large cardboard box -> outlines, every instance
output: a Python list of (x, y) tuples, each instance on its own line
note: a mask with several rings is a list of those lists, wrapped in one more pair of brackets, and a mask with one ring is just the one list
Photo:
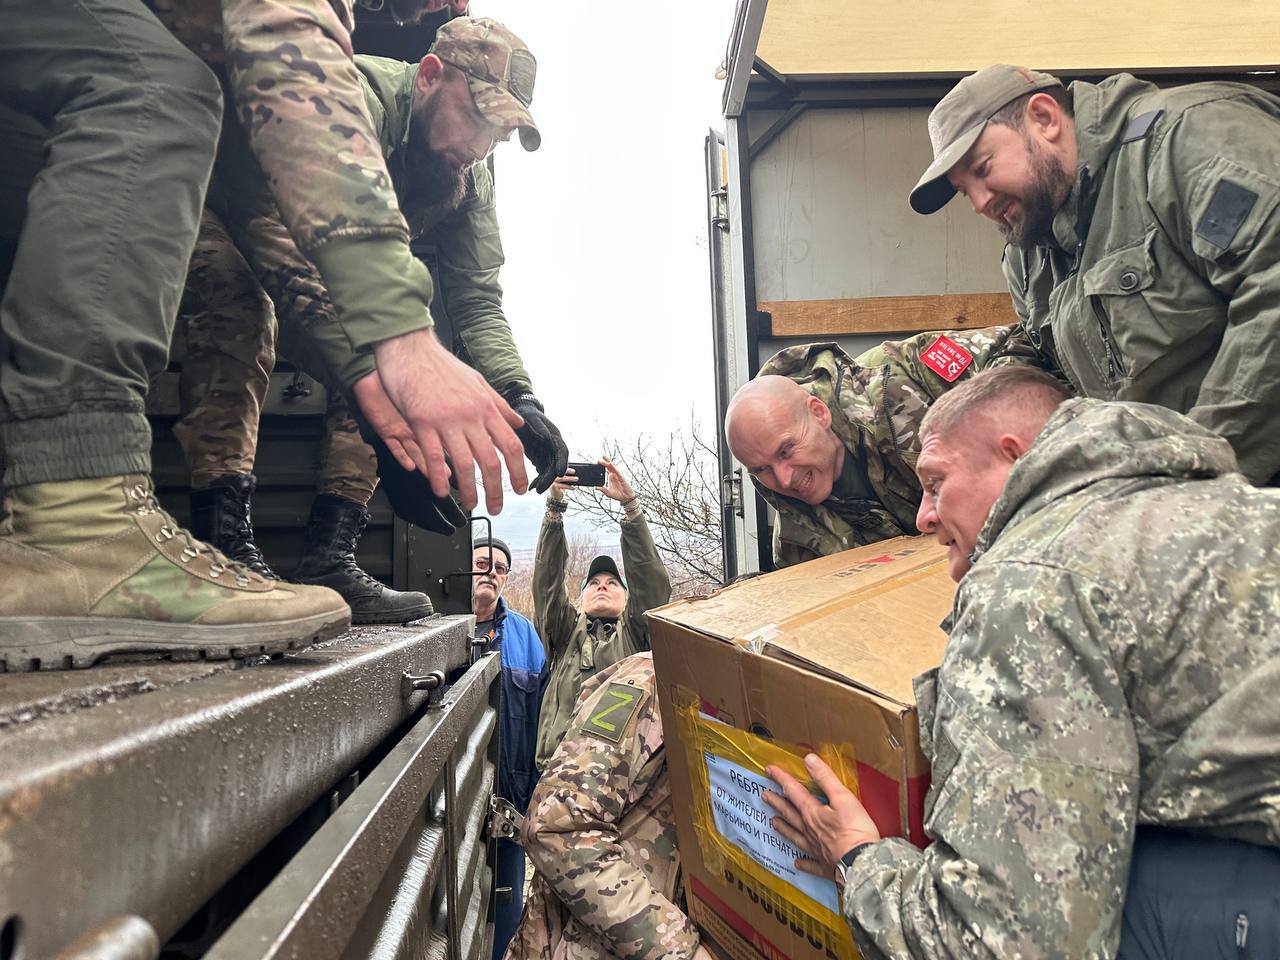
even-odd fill
[(834, 899), (834, 883), (812, 879), (793, 868), (796, 851), (772, 831), (759, 792), (772, 784), (761, 774), (765, 765), (776, 762), (802, 773), (801, 756), (811, 749), (824, 755), (858, 793), (883, 836), (901, 836), (923, 846), (923, 801), (929, 785), (928, 766), (920, 750), (911, 679), (939, 664), (947, 636), (938, 625), (950, 611), (955, 587), (948, 574), (945, 548), (926, 538), (900, 538), (806, 563), (731, 586), (710, 597), (678, 601), (649, 614), (689, 913), (722, 951), (739, 960), (833, 960), (857, 956)]

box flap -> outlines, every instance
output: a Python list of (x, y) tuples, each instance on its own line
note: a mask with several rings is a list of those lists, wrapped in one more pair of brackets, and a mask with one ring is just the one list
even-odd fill
[(946, 548), (927, 537), (899, 538), (825, 557), (731, 586), (711, 597), (677, 602), (649, 615), (836, 676), (902, 704), (913, 705), (912, 678), (940, 663), (947, 636), (938, 625), (951, 609), (955, 588), (947, 569)]

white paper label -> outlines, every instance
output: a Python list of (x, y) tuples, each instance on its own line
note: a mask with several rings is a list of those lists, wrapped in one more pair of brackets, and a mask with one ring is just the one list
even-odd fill
[(710, 799), (716, 829), (722, 836), (776, 876), (784, 880), (819, 903), (839, 914), (835, 879), (823, 879), (798, 869), (795, 865), (796, 858), (810, 859), (770, 825), (775, 812), (761, 797), (763, 790), (780, 791), (771, 779), (746, 769), (726, 759), (707, 752), (705, 756), (710, 787)]

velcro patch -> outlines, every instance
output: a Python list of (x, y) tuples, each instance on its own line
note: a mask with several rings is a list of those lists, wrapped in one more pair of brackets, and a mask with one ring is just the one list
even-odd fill
[(932, 370), (949, 383), (954, 383), (973, 362), (973, 357), (969, 352), (944, 335), (940, 335), (921, 355), (921, 360)]
[(1224, 177), (1217, 183), (1210, 201), (1195, 228), (1196, 234), (1212, 244), (1224, 250), (1228, 248), (1258, 199), (1258, 194)]
[(615, 744), (619, 743), (627, 726), (645, 699), (647, 691), (628, 684), (614, 682), (610, 683), (590, 714), (579, 727), (582, 732), (605, 740)]

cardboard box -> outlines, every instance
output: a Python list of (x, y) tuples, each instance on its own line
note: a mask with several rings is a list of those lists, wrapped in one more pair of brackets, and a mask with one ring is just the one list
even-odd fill
[(947, 636), (938, 625), (951, 610), (955, 587), (947, 572), (946, 549), (927, 538), (900, 538), (803, 564), (734, 585), (712, 596), (674, 602), (649, 614), (689, 912), (705, 933), (735, 960), (838, 960), (857, 956), (831, 892), (801, 890), (807, 879), (784, 876), (795, 853), (772, 834), (755, 793), (770, 783), (752, 772), (783, 757), (793, 766), (806, 750), (829, 754), (843, 769), (884, 836), (901, 836), (923, 846), (923, 802), (929, 786), (928, 766), (920, 750), (911, 679), (940, 663)]

